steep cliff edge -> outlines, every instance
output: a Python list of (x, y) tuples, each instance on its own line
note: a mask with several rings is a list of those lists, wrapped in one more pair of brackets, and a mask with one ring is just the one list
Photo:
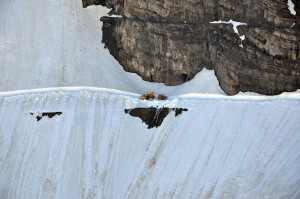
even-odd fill
[[(269, 95), (278, 94), (285, 91), (293, 91), (300, 87), (300, 81), (299, 24), (300, 20), (299, 15), (291, 13), (286, 1), (281, 0), (277, 1), (241, 1), (237, 2), (225, 1), (173, 1), (169, 0), (163, 1), (152, 1), (148, 0), (130, 1), (110, 0), (112, 1), (101, 1), (101, 4), (113, 8), (112, 12), (121, 13), (124, 18), (115, 18), (103, 17), (103, 41), (110, 52), (120, 63), (126, 71), (135, 72), (147, 81), (162, 82), (168, 85), (178, 85), (191, 79), (205, 67), (209, 69), (214, 69), (220, 85), (225, 92), (232, 95), (242, 91), (251, 91)], [(231, 25), (225, 24), (211, 24), (210, 22), (221, 20), (227, 21), (231, 19), (248, 24), (243, 26), (237, 26), (240, 36), (234, 32)], [(299, 13), (299, 2), (293, 1), (295, 13)], [(244, 35), (242, 43), (240, 37)], [(88, 2), (83, 0), (85, 6)], [(98, 3), (92, 1), (88, 4)]]

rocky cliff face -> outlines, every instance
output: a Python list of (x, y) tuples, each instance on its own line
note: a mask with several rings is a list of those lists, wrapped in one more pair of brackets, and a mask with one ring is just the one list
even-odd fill
[[(142, 78), (149, 81), (162, 82), (168, 85), (177, 85), (189, 80), (205, 67), (214, 70), (222, 88), (226, 93), (232, 95), (242, 91), (251, 91), (271, 95), (280, 93), (284, 91), (293, 91), (300, 87), (300, 54), (299, 49), (300, 37), (299, 26), (300, 22), (299, 13), (300, 3), (294, 0), (296, 15), (291, 14), (285, 0), (275, 0), (251, 1), (247, 0), (233, 1), (222, 0), (218, 1), (176, 0), (140, 0), (136, 1), (130, 0), (111, 0), (99, 2), (113, 9), (113, 12), (121, 13), (124, 18), (115, 18), (103, 17), (103, 41), (111, 53), (121, 64), (125, 70), (139, 74)], [(221, 20), (227, 21), (231, 19), (245, 23), (247, 26), (238, 26), (239, 35), (234, 32), (231, 24), (213, 24), (209, 22)], [(240, 35), (246, 36), (241, 45)], [(87, 1), (83, 0), (85, 6), (91, 3)]]

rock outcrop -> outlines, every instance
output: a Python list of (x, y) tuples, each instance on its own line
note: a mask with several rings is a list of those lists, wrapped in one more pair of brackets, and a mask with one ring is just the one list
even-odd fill
[(154, 107), (149, 107), (147, 108), (140, 108), (126, 109), (124, 110), (126, 114), (130, 114), (133, 117), (138, 117), (142, 120), (143, 124), (144, 122), (149, 126), (146, 128), (150, 129), (155, 127), (158, 128), (163, 122), (165, 118), (170, 112), (174, 111), (175, 113), (175, 117), (182, 114), (184, 112), (188, 111), (188, 109), (186, 108), (172, 108), (164, 107), (160, 108)]
[[(113, 8), (112, 12), (121, 13), (124, 18), (117, 18), (103, 17), (103, 41), (110, 52), (120, 63), (126, 71), (135, 72), (148, 81), (162, 82), (168, 85), (178, 85), (191, 79), (205, 67), (209, 69), (214, 69), (222, 89), (228, 94), (232, 95), (242, 91), (250, 91), (269, 95), (278, 94), (285, 91), (293, 91), (300, 87), (300, 33), (299, 28), (300, 22), (299, 13), (300, 3), (294, 0), (296, 15), (291, 14), (285, 0), (263, 0), (258, 2), (252, 0), (228, 1), (224, 0), (216, 1), (178, 0), (125, 0), (110, 0), (99, 3)], [(227, 21), (230, 19), (244, 23), (248, 26), (238, 26), (239, 35), (233, 31), (232, 25), (224, 24), (211, 24), (210, 22), (221, 20)], [(241, 46), (241, 35), (246, 36)]]

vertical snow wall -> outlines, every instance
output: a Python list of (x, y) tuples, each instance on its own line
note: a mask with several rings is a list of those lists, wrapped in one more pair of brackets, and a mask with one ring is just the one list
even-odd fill
[[(221, 98), (195, 97), (178, 99), (174, 98), (163, 102), (149, 102), (140, 100), (130, 95), (85, 91), (64, 91), (13, 95), (0, 97), (0, 198), (21, 198), (25, 199), (38, 198), (231, 198), (300, 198), (300, 168), (300, 100), (291, 98), (260, 98), (256, 100), (244, 98), (237, 99), (225, 97)], [(176, 117), (172, 113), (167, 116), (160, 127), (150, 129), (138, 118), (125, 114), (124, 109), (150, 106), (187, 108), (189, 110)], [(58, 111), (62, 114), (51, 117), (46, 116), (37, 122), (36, 116), (41, 113)]]

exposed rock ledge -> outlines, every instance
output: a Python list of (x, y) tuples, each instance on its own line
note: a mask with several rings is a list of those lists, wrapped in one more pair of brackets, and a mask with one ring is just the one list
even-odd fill
[(125, 109), (125, 113), (128, 114), (129, 114), (134, 117), (138, 117), (149, 126), (146, 128), (150, 129), (156, 127), (156, 128), (160, 126), (165, 118), (170, 112), (174, 111), (175, 113), (175, 117), (182, 114), (184, 112), (188, 111), (188, 109), (184, 108), (172, 108), (164, 107), (160, 108), (154, 107), (150, 107), (146, 108), (141, 108)]
[[(300, 38), (299, 23), (300, 3), (294, 0), (296, 15), (292, 15), (288, 8), (286, 0), (263, 0), (258, 2), (253, 0), (229, 1), (223, 0), (219, 1), (173, 0), (142, 0), (130, 1), (115, 0), (89, 1), (83, 0), (84, 5), (96, 3), (112, 8), (116, 12), (123, 15), (123, 18), (115, 18), (103, 17), (103, 41), (110, 52), (120, 63), (126, 71), (134, 72), (140, 75), (145, 80), (165, 83), (167, 85), (178, 85), (193, 78), (204, 67), (215, 70), (216, 75), (223, 90), (228, 94), (232, 95), (242, 91), (250, 91), (269, 95), (278, 94), (285, 91), (293, 91), (300, 88)], [(227, 20), (231, 19), (249, 24), (238, 28), (240, 35), (245, 35), (242, 49), (239, 35), (233, 32), (232, 25), (220, 24), (210, 24), (209, 22), (220, 20)]]

